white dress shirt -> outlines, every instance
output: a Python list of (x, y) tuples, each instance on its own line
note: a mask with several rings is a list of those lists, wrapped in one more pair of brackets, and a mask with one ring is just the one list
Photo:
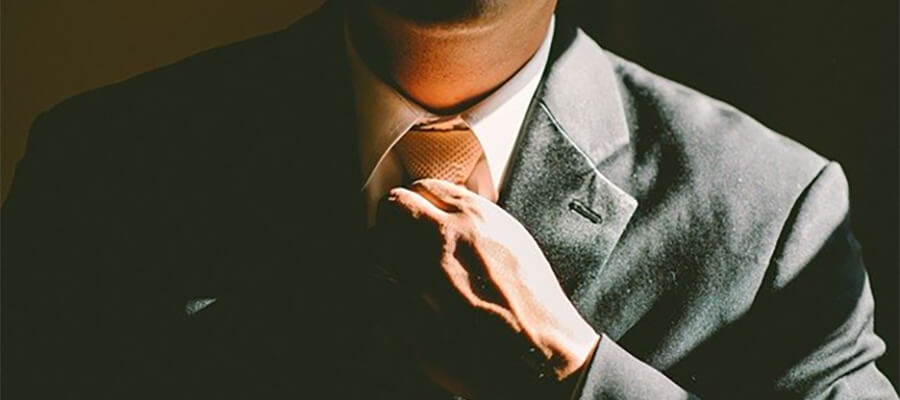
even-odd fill
[(380, 199), (392, 188), (401, 185), (404, 174), (401, 164), (392, 151), (393, 145), (414, 125), (439, 118), (459, 117), (471, 128), (481, 145), (484, 155), (475, 170), (487, 171), (494, 189), (499, 193), (519, 132), (548, 60), (555, 20), (551, 18), (544, 41), (531, 59), (500, 87), (481, 101), (457, 115), (447, 116), (437, 116), (401, 94), (378, 77), (365, 65), (352, 45), (348, 29), (345, 36), (355, 98), (356, 120), (362, 177), (362, 190), (366, 203), (369, 226), (373, 225), (375, 210)]

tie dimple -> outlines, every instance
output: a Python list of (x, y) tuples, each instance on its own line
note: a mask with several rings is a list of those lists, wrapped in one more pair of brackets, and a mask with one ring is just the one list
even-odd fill
[(412, 180), (427, 178), (439, 179), (458, 184), (464, 184), (482, 155), (482, 150), (480, 144), (472, 131), (463, 125), (456, 124), (446, 128), (438, 125), (417, 126), (406, 133), (396, 145), (397, 154), (407, 173)]

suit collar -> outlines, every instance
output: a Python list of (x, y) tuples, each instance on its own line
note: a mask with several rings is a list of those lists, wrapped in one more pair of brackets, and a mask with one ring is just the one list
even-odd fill
[(544, 83), (544, 90), (540, 99), (560, 128), (594, 163), (599, 163), (619, 148), (630, 142), (630, 135), (619, 90), (617, 77), (611, 63), (604, 51), (589, 37), (582, 31), (570, 25), (561, 23), (557, 31), (551, 55), (552, 63), (548, 66)]
[(499, 204), (524, 225), (538, 242), (564, 288), (578, 307), (579, 303), (579, 289), (595, 275), (601, 273), (637, 207), (637, 200), (608, 180), (595, 166), (629, 143), (630, 136), (614, 70), (603, 51), (582, 32), (558, 21), (550, 62), (538, 95), (532, 103), (526, 124), (523, 128)]

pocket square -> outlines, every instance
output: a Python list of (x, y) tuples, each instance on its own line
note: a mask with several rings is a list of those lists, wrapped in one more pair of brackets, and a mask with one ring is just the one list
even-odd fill
[(187, 301), (184, 308), (186, 315), (190, 316), (208, 307), (217, 301), (217, 298), (195, 298)]

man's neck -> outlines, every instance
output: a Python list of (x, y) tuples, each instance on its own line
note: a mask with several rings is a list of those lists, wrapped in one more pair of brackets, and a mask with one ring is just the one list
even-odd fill
[(427, 26), (406, 20), (377, 7), (362, 9), (348, 9), (352, 40), (363, 60), (383, 79), (409, 98), (435, 113), (446, 114), (461, 111), (488, 95), (512, 76), (531, 58), (543, 41), (553, 10), (553, 3), (534, 9), (523, 7), (515, 13), (489, 23), (449, 27)]

